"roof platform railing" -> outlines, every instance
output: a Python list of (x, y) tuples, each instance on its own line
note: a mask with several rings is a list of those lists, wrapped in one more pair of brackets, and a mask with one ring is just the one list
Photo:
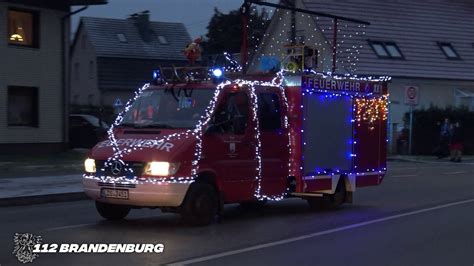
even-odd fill
[(162, 79), (167, 82), (174, 83), (187, 83), (207, 81), (211, 80), (210, 74), (211, 68), (204, 66), (159, 66), (160, 74)]

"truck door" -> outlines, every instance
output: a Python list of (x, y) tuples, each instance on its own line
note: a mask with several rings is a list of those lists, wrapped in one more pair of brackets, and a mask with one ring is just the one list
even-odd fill
[(260, 133), (260, 137), (262, 148), (262, 182), (261, 193), (267, 195), (279, 195), (285, 191), (287, 186), (288, 168), (289, 153), (287, 132), (283, 125), (283, 111), (281, 100), (279, 96), (280, 92), (275, 90), (268, 90), (268, 89), (257, 94), (258, 100), (258, 114)]
[(226, 202), (238, 202), (252, 199), (254, 194), (256, 170), (257, 164), (255, 158), (255, 141), (254, 128), (250, 126), (251, 120), (250, 115), (249, 98), (246, 92), (242, 91), (235, 92), (228, 92), (223, 95), (223, 101), (219, 103), (211, 121), (211, 124), (204, 136), (203, 143), (203, 153), (205, 156), (207, 164), (211, 165), (217, 172), (218, 176), (222, 181)]

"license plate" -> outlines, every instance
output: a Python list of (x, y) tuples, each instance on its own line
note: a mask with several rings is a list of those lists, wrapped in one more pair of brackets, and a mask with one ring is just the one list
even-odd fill
[(129, 197), (128, 190), (124, 189), (109, 189), (105, 188), (103, 189), (102, 190), (102, 195), (104, 198), (108, 198), (125, 199), (129, 199)]

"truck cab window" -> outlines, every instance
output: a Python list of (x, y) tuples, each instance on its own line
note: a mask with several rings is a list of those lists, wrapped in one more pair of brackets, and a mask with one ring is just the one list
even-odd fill
[(245, 92), (238, 92), (236, 93), (230, 93), (224, 103), (220, 106), (215, 115), (213, 119), (213, 123), (215, 128), (215, 131), (224, 133), (237, 134), (244, 134), (246, 129), (248, 120), (249, 108), (248, 97)]
[(262, 131), (273, 131), (278, 130), (282, 128), (281, 117), (281, 112), (280, 107), (279, 100), (278, 96), (274, 93), (262, 93), (258, 95), (258, 108), (259, 126)]

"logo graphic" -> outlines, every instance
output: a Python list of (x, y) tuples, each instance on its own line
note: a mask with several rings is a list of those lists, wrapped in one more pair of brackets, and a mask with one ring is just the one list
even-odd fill
[(121, 162), (119, 161), (115, 161), (112, 163), (111, 170), (114, 175), (117, 175), (121, 173), (122, 172), (122, 168), (123, 166)]
[(25, 263), (31, 262), (40, 255), (33, 252), (35, 245), (41, 244), (42, 238), (41, 236), (37, 236), (30, 233), (15, 233), (14, 238), (14, 247), (13, 254), (17, 257), (20, 262)]

